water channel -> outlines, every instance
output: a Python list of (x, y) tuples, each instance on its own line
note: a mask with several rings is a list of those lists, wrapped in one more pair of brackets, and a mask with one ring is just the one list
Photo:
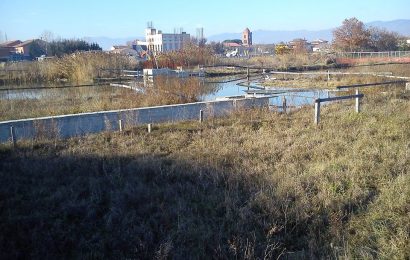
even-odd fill
[[(46, 98), (51, 99), (60, 95), (67, 95), (75, 89), (76, 93), (80, 92), (86, 95), (91, 95), (103, 90), (107, 92), (111, 89), (118, 88), (118, 86), (103, 85), (68, 87), (64, 87), (53, 85), (38, 85), (22, 86), (9, 86), (8, 90), (0, 89), (0, 100), (19, 100), (42, 99)], [(313, 104), (315, 98), (331, 97), (335, 95), (334, 91), (319, 89), (301, 89), (278, 87), (266, 87), (266, 90), (270, 92), (269, 96), (272, 96), (270, 103), (273, 106), (282, 106), (282, 97), (285, 96), (287, 101), (288, 106), (298, 107)], [(227, 97), (239, 96), (243, 96), (247, 94), (246, 91), (255, 91), (263, 89), (259, 81), (250, 81), (248, 86), (243, 80), (232, 81), (231, 78), (224, 78), (220, 79), (216, 82), (211, 79), (205, 78), (203, 82), (205, 88), (206, 86), (210, 91), (200, 98), (204, 101), (212, 101)], [(124, 91), (134, 91), (132, 90), (128, 89)], [(252, 94), (248, 94), (250, 97)], [(259, 96), (262, 94), (256, 94)]]

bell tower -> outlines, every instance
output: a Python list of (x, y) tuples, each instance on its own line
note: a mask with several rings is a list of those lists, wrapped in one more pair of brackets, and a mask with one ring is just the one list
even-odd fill
[(248, 46), (248, 47), (252, 45), (252, 32), (248, 29), (250, 28), (247, 28), (243, 31), (242, 40), (243, 45)]

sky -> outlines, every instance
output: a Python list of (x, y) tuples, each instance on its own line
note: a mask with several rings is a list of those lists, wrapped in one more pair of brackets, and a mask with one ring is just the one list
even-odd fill
[(7, 34), (8, 40), (37, 38), (45, 31), (50, 31), (55, 36), (63, 38), (76, 38), (105, 36), (113, 38), (130, 37), (141, 37), (148, 21), (152, 21), (155, 28), (159, 29), (165, 32), (173, 32), (175, 28), (181, 28), (195, 36), (196, 28), (203, 27), (205, 36), (213, 35), (227, 32), (233, 33), (240, 32), (247, 26), (252, 30), (317, 30), (333, 28), (341, 25), (342, 21), (347, 18), (356, 17), (365, 23), (375, 21), (387, 21), (399, 19), (410, 19), (410, 0), (317, 0), (313, 1), (291, 0), (256, 0), (252, 1), (232, 0), (158, 0), (154, 1), (126, 0), (107, 1), (85, 0), (0, 0), (0, 36)]

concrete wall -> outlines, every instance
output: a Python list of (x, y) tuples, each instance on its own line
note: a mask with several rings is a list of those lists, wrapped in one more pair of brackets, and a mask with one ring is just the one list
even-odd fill
[(200, 109), (204, 111), (204, 118), (223, 116), (237, 109), (242, 109), (268, 107), (269, 101), (268, 97), (261, 98), (236, 99), (230, 100), (192, 103), (186, 104), (161, 106), (141, 108), (99, 112), (68, 115), (28, 119), (26, 119), (0, 122), (0, 142), (3, 143), (11, 140), (12, 132), (15, 140), (42, 138), (66, 138), (107, 131), (119, 131), (119, 120), (122, 120), (122, 127), (127, 127), (151, 123), (174, 122), (188, 120), (199, 120)]

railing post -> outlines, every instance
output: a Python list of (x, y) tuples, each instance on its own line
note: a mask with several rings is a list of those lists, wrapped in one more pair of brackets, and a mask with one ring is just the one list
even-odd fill
[(119, 126), (119, 132), (122, 132), (123, 131), (122, 120), (120, 120), (122, 119), (118, 120)]
[(202, 123), (203, 121), (203, 114), (204, 116), (203, 110), (200, 110), (199, 117), (199, 122)]
[[(359, 113), (360, 111), (360, 97), (358, 96), (355, 98), (356, 103), (355, 101), (355, 109), (356, 113)], [(360, 89), (356, 88), (356, 95), (360, 95), (359, 94), (359, 90)]]
[(283, 112), (286, 113), (287, 111), (287, 101), (285, 96), (283, 96), (282, 99), (282, 104)]
[(315, 113), (314, 122), (317, 126), (319, 124), (320, 120), (320, 99), (316, 99), (315, 102)]
[(13, 145), (14, 149), (16, 146), (16, 139), (15, 135), (14, 128), (13, 126), (10, 126), (10, 133), (11, 141)]

